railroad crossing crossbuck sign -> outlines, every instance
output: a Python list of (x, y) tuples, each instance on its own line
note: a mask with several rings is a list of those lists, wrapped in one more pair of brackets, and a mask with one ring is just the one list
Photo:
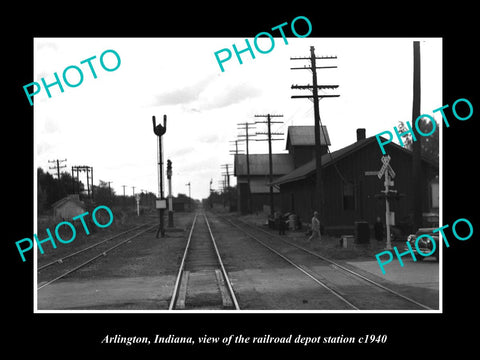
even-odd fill
[(388, 172), (388, 174), (392, 180), (395, 176), (396, 175), (389, 163), (391, 158), (389, 155), (381, 157), (381, 160), (383, 164), (382, 168), (379, 171), (377, 175), (380, 180), (385, 173), (386, 172)]

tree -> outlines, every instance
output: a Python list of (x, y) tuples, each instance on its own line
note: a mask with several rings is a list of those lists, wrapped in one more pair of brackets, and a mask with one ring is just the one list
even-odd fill
[[(413, 145), (413, 141), (411, 133), (407, 133), (407, 135), (402, 136), (402, 141), (404, 145), (404, 148), (409, 149), (407, 150), (412, 150)], [(399, 120), (397, 128), (399, 133), (406, 133), (408, 130), (404, 122), (400, 121)]]
[(95, 199), (98, 203), (110, 206), (112, 205), (114, 200), (115, 194), (114, 190), (113, 190), (109, 187), (108, 182), (103, 181), (99, 179), (99, 185), (94, 187), (95, 195)]
[[(416, 137), (417, 141), (421, 141), (421, 156), (425, 157), (432, 161), (437, 162), (439, 161), (439, 124), (435, 121), (435, 131), (431, 135), (427, 136), (422, 136), (416, 132)], [(426, 134), (430, 133), (434, 126), (430, 119), (423, 118), (418, 121), (419, 128), (422, 133)], [(406, 149), (411, 150), (413, 146), (413, 142), (412, 135), (409, 133), (401, 138)], [(403, 133), (409, 131), (405, 125), (401, 120), (397, 127), (399, 133)]]
[[(40, 181), (37, 181), (37, 215), (41, 214), (41, 213), (47, 209), (46, 205), (47, 201), (47, 196), (46, 192), (41, 185)], [(44, 171), (40, 168), (38, 168), (37, 173), (37, 179), (41, 178), (40, 177), (40, 175)]]
[(74, 193), (73, 187), (83, 189), (84, 185), (76, 180), (72, 179), (71, 175), (66, 172), (60, 174), (60, 179), (55, 179), (50, 173), (46, 172), (40, 167), (37, 170), (37, 186), (38, 194), (37, 203), (39, 212), (47, 211), (51, 208), (52, 204), (70, 194)]
[(42, 195), (43, 199), (42, 210), (46, 210), (50, 208), (53, 203), (66, 196), (66, 192), (60, 184), (58, 180), (55, 180), (51, 174), (44, 172), (42, 168), (37, 168), (37, 177), (38, 185), (42, 190)]
[(71, 174), (67, 172), (62, 172), (60, 176), (60, 184), (67, 194), (73, 194), (78, 192), (78, 191), (82, 192), (85, 188), (84, 184), (76, 179), (72, 178)]
[[(435, 131), (431, 135), (423, 137), (422, 138), (421, 155), (437, 163), (439, 162), (439, 124), (435, 121)], [(434, 128), (432, 122), (424, 118), (420, 120), (420, 130), (424, 133), (428, 134)]]

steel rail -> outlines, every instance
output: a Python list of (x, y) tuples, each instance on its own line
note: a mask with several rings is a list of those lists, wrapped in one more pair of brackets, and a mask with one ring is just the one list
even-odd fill
[(324, 288), (355, 310), (361, 310), (354, 305), (350, 302), (338, 292), (331, 288), (321, 281), (308, 271), (287, 257), (285, 256), (275, 249), (266, 244), (253, 235), (230, 220), (223, 217), (224, 221), (225, 220), (235, 227), (239, 229), (253, 239), (280, 257), (293, 266), (306, 275), (318, 284)]
[(102, 256), (104, 256), (109, 252), (140, 235), (148, 231), (158, 225), (153, 225), (126, 239), (112, 247), (104, 251), (99, 254), (68, 271), (57, 277), (45, 283), (38, 287), (37, 286), (37, 291), (64, 277), (74, 272), (92, 262), (98, 258)]
[(207, 217), (205, 213), (203, 213), (206, 222), (214, 247), (222, 272), (230, 294), (232, 300), (234, 304), (236, 310), (240, 310), (240, 306), (239, 305), (232, 286), (231, 283), (230, 279), (226, 271), (222, 260), (214, 237)]
[[(426, 310), (435, 310), (423, 304), (400, 293), (385, 286), (379, 283), (340, 264), (313, 251), (291, 242), (268, 232), (260, 228), (256, 228), (256, 230), (263, 232), (268, 235), (280, 240), (285, 243), (299, 249), (304, 251), (320, 259), (333, 265), (342, 270), (360, 278), (369, 283), (390, 293), (399, 297), (420, 307)], [(236, 219), (239, 221), (251, 227), (254, 226), (242, 220)]]
[(41, 266), (37, 268), (37, 271), (39, 271), (53, 265), (58, 264), (63, 262), (64, 260), (79, 254), (95, 247), (99, 245), (108, 241), (110, 241), (130, 232), (135, 230), (144, 226), (148, 226), (148, 224), (143, 224), (127, 230), (121, 233), (117, 234), (112, 237), (103, 240), (97, 243), (91, 245), (85, 248), (72, 253), (63, 257)]
[(182, 276), (183, 274), (186, 258), (189, 248), (193, 231), (196, 221), (198, 214), (195, 214), (195, 215), (189, 234), (182, 259), (180, 265), (178, 273), (176, 279), (169, 306), (169, 310), (173, 310), (173, 309), (175, 305), (179, 290)]

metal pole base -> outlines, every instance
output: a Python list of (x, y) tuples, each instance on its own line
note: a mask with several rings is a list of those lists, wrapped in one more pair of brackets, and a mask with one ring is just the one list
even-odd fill
[(159, 236), (159, 232), (162, 238), (165, 237), (164, 222), (163, 209), (160, 209), (159, 212), (160, 219), (159, 226), (157, 230), (156, 237), (157, 239)]

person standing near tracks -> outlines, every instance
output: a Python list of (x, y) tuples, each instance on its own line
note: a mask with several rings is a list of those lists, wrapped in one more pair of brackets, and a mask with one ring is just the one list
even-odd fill
[(311, 227), (312, 233), (310, 237), (309, 237), (307, 241), (311, 242), (313, 240), (317, 240), (315, 239), (321, 240), (320, 227), (320, 222), (318, 218), (318, 213), (319, 212), (315, 211), (314, 212), (311, 223)]
[(286, 219), (284, 215), (280, 213), (279, 218), (279, 235), (285, 235), (285, 230), (287, 226), (286, 221)]
[(383, 240), (384, 232), (383, 223), (381, 222), (381, 218), (377, 216), (376, 221), (374, 225), (374, 230), (375, 238), (378, 242), (382, 242)]

